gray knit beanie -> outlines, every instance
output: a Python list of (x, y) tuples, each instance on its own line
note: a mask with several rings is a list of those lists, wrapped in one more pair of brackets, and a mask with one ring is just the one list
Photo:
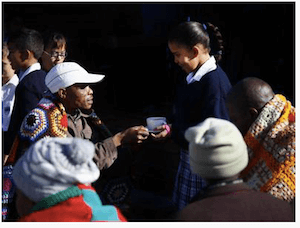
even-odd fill
[(185, 133), (185, 137), (189, 143), (190, 162), (191, 170), (204, 178), (215, 179), (219, 179), (231, 177), (241, 172), (248, 164), (248, 158), (247, 147), (241, 134), (234, 124), (226, 120), (214, 118), (208, 118), (203, 122), (194, 127), (190, 127)]
[(81, 183), (84, 184), (89, 184), (95, 181), (99, 178), (100, 172), (93, 160), (95, 149), (94, 144), (87, 140), (76, 138), (45, 138), (38, 141), (30, 147), (20, 159), (19, 159), (14, 167), (13, 175), (13, 179), (18, 189), (20, 189), (27, 197), (35, 202), (39, 202), (42, 199), (58, 192), (62, 191), (75, 184)]

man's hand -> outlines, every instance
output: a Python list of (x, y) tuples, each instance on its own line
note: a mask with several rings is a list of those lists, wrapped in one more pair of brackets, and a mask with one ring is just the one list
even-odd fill
[(126, 130), (116, 134), (117, 135), (113, 136), (113, 140), (116, 147), (121, 145), (128, 144), (139, 144), (141, 143), (148, 138), (149, 134), (149, 133), (148, 129), (143, 126), (137, 126), (126, 129)]

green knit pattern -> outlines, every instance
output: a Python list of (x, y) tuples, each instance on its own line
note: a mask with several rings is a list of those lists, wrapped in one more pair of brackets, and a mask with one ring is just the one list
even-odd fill
[(52, 195), (43, 199), (34, 206), (31, 210), (31, 212), (38, 211), (44, 209), (49, 208), (61, 202), (68, 200), (68, 199), (74, 197), (79, 196), (83, 193), (82, 192), (77, 186), (71, 186), (65, 190)]

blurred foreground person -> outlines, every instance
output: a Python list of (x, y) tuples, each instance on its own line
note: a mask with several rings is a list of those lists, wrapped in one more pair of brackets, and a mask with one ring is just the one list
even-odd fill
[(127, 221), (116, 207), (102, 205), (101, 200), (91, 185), (91, 183), (97, 180), (100, 174), (99, 170), (93, 161), (93, 157), (95, 152), (95, 148), (93, 144), (87, 140), (72, 138), (45, 138), (32, 145), (24, 155), (19, 159), (14, 168), (13, 177), (15, 183), (17, 187), (17, 194), (16, 205), (18, 213), (21, 217), (19, 222), (81, 222), (104, 221)]
[(206, 180), (208, 185), (206, 189), (202, 191), (194, 198), (192, 203), (190, 204), (179, 213), (178, 219), (184, 221), (221, 221), (225, 222), (236, 221), (294, 221), (294, 214), (291, 205), (268, 194), (256, 191), (250, 188), (239, 177), (239, 173), (248, 165), (248, 158), (247, 147), (239, 130), (230, 121), (213, 118), (208, 118), (197, 126), (189, 128), (184, 135), (189, 142), (190, 163), (192, 172), (197, 173)]
[(248, 147), (249, 163), (245, 170), (241, 173), (241, 177), (245, 180), (250, 187), (260, 191), (269, 193), (277, 198), (290, 202), (294, 201), (295, 193), (295, 109), (290, 102), (283, 95), (277, 94), (275, 95), (270, 85), (260, 79), (254, 78), (246, 78), (236, 84), (229, 93), (226, 101), (231, 120), (241, 132)]

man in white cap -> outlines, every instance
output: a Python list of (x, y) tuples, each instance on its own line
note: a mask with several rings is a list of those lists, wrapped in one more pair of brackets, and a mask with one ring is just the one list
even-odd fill
[(239, 177), (240, 172), (248, 165), (248, 158), (247, 147), (239, 130), (230, 121), (213, 118), (208, 118), (203, 122), (196, 126), (189, 128), (185, 133), (185, 137), (189, 143), (190, 162), (192, 171), (207, 180), (208, 185), (206, 189), (198, 194), (188, 206), (178, 213), (178, 219), (182, 221), (253, 221), (294, 221), (294, 214), (291, 205), (268, 194), (260, 192), (250, 189)]
[(77, 138), (44, 138), (33, 144), (19, 160), (14, 167), (13, 178), (17, 188), (16, 208), (20, 217), (19, 221), (24, 222), (81, 222), (104, 221), (127, 221), (118, 209), (113, 206), (104, 206), (91, 184), (98, 179), (100, 172), (98, 168), (93, 161), (95, 147), (90, 141)]
[(93, 74), (89, 73), (77, 63), (71, 62), (64, 62), (53, 67), (46, 76), (45, 83), (50, 91), (49, 96), (42, 99), (39, 103), (36, 108), (31, 111), (23, 120), (20, 130), (20, 139), (22, 143), (21, 148), (17, 146), (18, 150), (17, 158), (21, 155), (23, 151), (33, 143), (42, 138), (47, 137), (76, 137), (91, 140), (95, 145), (96, 150), (94, 159), (99, 169), (107, 168), (113, 164), (117, 157), (117, 147), (129, 144), (141, 143), (148, 137), (149, 133), (145, 127), (141, 126), (132, 127), (113, 136), (101, 123), (101, 121), (94, 113), (86, 114), (81, 110), (91, 110), (93, 102), (93, 90), (88, 85), (102, 81), (105, 75)]
[[(34, 143), (40, 139), (47, 137), (75, 137), (89, 140), (94, 143), (95, 149), (94, 160), (100, 171), (111, 166), (118, 157), (118, 147), (122, 146), (135, 145), (144, 141), (148, 137), (149, 133), (145, 127), (141, 126), (132, 127), (113, 135), (108, 130), (102, 122), (92, 110), (93, 98), (93, 91), (90, 87), (90, 84), (97, 83), (104, 79), (104, 75), (91, 74), (75, 62), (64, 62), (53, 67), (46, 76), (45, 83), (50, 91), (47, 96), (41, 99), (36, 108), (27, 114), (22, 122), (18, 136), (15, 141), (6, 160), (6, 165), (14, 165), (20, 156)], [(101, 188), (101, 184), (97, 182), (96, 190), (100, 192)], [(83, 112), (86, 110), (92, 111), (88, 114)]]

